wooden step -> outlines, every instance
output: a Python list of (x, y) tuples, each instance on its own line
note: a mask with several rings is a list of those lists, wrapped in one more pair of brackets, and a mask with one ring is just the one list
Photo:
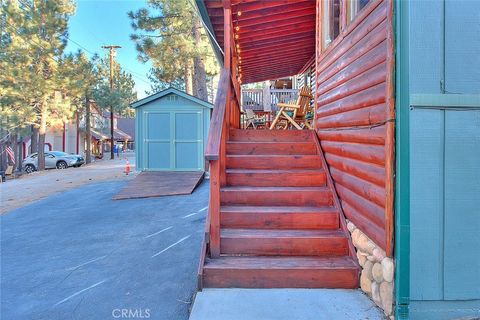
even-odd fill
[(227, 169), (226, 172), (227, 185), (234, 186), (326, 186), (326, 175), (323, 169), (295, 169), (291, 170), (279, 169), (272, 170), (258, 169)]
[(247, 205), (256, 206), (260, 205), (267, 206), (333, 206), (333, 200), (331, 192), (328, 187), (262, 187), (240, 186), (227, 186), (220, 189), (220, 199), (222, 205)]
[(231, 287), (242, 288), (338, 288), (353, 289), (358, 287), (359, 279), (359, 266), (348, 256), (338, 257), (241, 257), (223, 256), (217, 259), (206, 258), (203, 273), (203, 286), (210, 287), (227, 288)]
[(282, 207), (276, 206), (272, 207), (256, 206), (221, 206), (221, 228), (235, 228), (278, 229), (328, 229), (333, 230), (339, 228), (339, 220), (338, 211), (333, 207)]
[(311, 141), (312, 137), (312, 132), (308, 130), (254, 130), (234, 129), (230, 129), (229, 141), (239, 141), (270, 142), (302, 142)]
[(246, 169), (270, 169), (274, 168), (279, 169), (317, 169), (322, 168), (320, 157), (317, 155), (227, 155), (226, 163), (227, 168)]
[(312, 142), (256, 142), (234, 141), (227, 141), (227, 154), (258, 154), (269, 155), (276, 154), (297, 155), (301, 154), (308, 155), (315, 155), (317, 152), (315, 144)]
[(343, 231), (339, 230), (279, 230), (257, 229), (221, 229), (220, 250), (221, 254), (248, 255), (271, 256), (285, 255), (300, 256), (341, 256), (348, 254), (347, 243), (347, 239)]

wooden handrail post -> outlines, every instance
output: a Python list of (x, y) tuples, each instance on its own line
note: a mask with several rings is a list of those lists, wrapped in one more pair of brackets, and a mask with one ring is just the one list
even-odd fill
[(219, 257), (220, 253), (220, 186), (220, 160), (214, 160), (210, 162), (210, 196), (209, 203), (210, 225), (210, 254), (212, 258)]

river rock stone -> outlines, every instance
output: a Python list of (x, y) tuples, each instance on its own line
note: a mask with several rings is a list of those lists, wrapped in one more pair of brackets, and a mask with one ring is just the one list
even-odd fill
[(352, 222), (348, 221), (347, 225), (347, 229), (350, 230), (348, 231), (352, 233), (356, 228), (356, 227)]
[(381, 262), (385, 257), (386, 256), (385, 251), (377, 247), (378, 248), (373, 249), (373, 256), (375, 257), (376, 261)]
[(358, 250), (357, 253), (356, 253), (358, 261), (360, 265), (361, 266), (363, 267), (367, 259), (365, 255), (361, 254)]
[(362, 291), (369, 294), (370, 292), (371, 294), (371, 285), (372, 283), (368, 278), (365, 273), (365, 271), (362, 271), (360, 278), (360, 284)]
[(359, 229), (355, 229), (352, 233), (351, 238), (352, 236), (352, 241), (354, 245), (354, 246), (358, 248), (358, 239), (361, 233)]
[[(370, 254), (370, 256), (373, 252), (373, 248), (369, 245), (369, 240), (367, 236), (365, 234), (361, 233), (360, 234), (357, 239), (357, 244), (356, 246), (361, 250)], [(357, 230), (358, 230), (357, 228), (354, 232)]]
[(380, 295), (379, 284), (376, 282), (372, 282), (371, 285), (372, 297), (373, 301), (380, 307), (383, 307), (381, 303), (381, 299)]
[(385, 313), (388, 315), (392, 313), (393, 295), (393, 284), (389, 282), (382, 282), (379, 287), (381, 302), (382, 300), (382, 307)]
[(391, 259), (387, 257), (388, 258), (384, 258), (381, 263), (382, 265), (383, 278), (388, 282), (392, 282), (394, 277), (394, 265)]
[(374, 281), (372, 273), (373, 264), (372, 262), (367, 260), (364, 264), (362, 274), (364, 271), (366, 276), (369, 280)]
[(383, 276), (382, 265), (379, 263), (375, 263), (372, 268), (372, 275), (374, 280), (379, 283), (383, 281)]

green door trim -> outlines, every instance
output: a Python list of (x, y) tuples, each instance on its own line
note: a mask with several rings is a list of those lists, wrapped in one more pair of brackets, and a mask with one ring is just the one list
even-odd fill
[(394, 15), (394, 20), (396, 59), (396, 172), (395, 213), (395, 247), (396, 269), (395, 277), (396, 297), (395, 313), (397, 319), (409, 319), (410, 287), (410, 155), (409, 114), (410, 110), (409, 77), (409, 1), (395, 0)]

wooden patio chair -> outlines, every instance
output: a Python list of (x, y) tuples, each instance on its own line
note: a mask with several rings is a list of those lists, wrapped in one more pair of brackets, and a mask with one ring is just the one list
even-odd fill
[(281, 121), (285, 123), (283, 130), (287, 128), (289, 124), (299, 130), (303, 129), (302, 125), (312, 130), (312, 126), (308, 118), (311, 115), (309, 114), (310, 108), (310, 102), (313, 97), (310, 90), (307, 86), (301, 88), (296, 103), (279, 103), (276, 105), (280, 108), (275, 118), (270, 127), (270, 130), (275, 129), (276, 127)]
[(263, 119), (259, 119), (255, 113), (252, 109), (246, 109), (245, 112), (245, 129), (249, 129), (247, 128), (252, 125), (253, 129), (257, 129), (258, 126), (264, 126), (265, 124), (265, 120)]

